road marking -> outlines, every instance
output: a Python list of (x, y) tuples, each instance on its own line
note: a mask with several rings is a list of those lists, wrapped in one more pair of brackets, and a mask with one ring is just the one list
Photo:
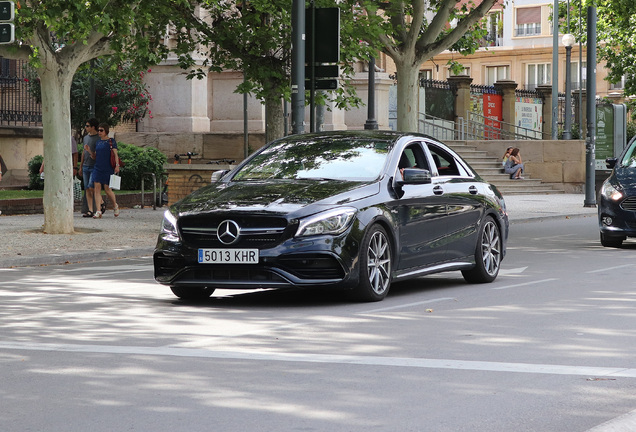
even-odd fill
[(138, 355), (201, 358), (232, 360), (263, 361), (345, 364), (398, 367), (484, 371), (538, 374), (636, 378), (636, 369), (625, 368), (576, 366), (540, 364), (434, 359), (390, 357), (296, 353), (281, 353), (262, 351), (237, 351), (179, 348), (169, 346), (149, 347), (93, 345), (15, 342), (0, 342), (0, 349), (27, 351), (44, 351), (107, 354)]
[(605, 268), (589, 271), (585, 272), (589, 274), (594, 273), (605, 272), (609, 271), (633, 266), (633, 264), (625, 264), (627, 265), (622, 265), (618, 266)]
[(441, 298), (433, 299), (417, 302), (404, 304), (393, 306), (382, 308), (375, 309), (367, 311), (357, 312), (356, 315), (363, 314), (370, 314), (392, 310), (407, 308), (426, 304), (433, 303), (450, 300), (454, 300), (454, 298)]
[(636, 410), (633, 411), (606, 422), (593, 428), (588, 430), (587, 432), (633, 432), (636, 428)]
[(523, 283), (510, 285), (501, 287), (496, 287), (490, 289), (496, 290), (500, 290), (525, 286), (544, 283), (559, 280), (555, 278), (550, 278), (548, 279), (540, 280), (536, 281), (532, 281)]
[(511, 275), (515, 274), (519, 274), (525, 271), (528, 267), (526, 266), (524, 267), (517, 268), (511, 269), (501, 269), (499, 273), (500, 276)]

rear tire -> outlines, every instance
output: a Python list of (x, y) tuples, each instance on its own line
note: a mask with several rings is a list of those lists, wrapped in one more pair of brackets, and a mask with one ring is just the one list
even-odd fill
[(212, 295), (215, 290), (214, 288), (204, 287), (175, 287), (171, 286), (170, 288), (174, 294), (178, 297), (183, 300), (192, 300), (190, 301), (204, 300), (208, 298)]
[(621, 248), (624, 238), (620, 237), (615, 237), (609, 236), (601, 232), (600, 235), (600, 241), (602, 245), (602, 246), (606, 247), (617, 248)]
[(476, 264), (473, 269), (461, 271), (465, 280), (470, 283), (488, 283), (495, 280), (499, 272), (502, 256), (502, 242), (499, 227), (491, 216), (486, 216), (480, 230), (475, 252), (475, 258)]
[(388, 293), (391, 282), (392, 251), (388, 236), (385, 230), (379, 225), (372, 225), (362, 240), (359, 254), (360, 276), (359, 283), (354, 292), (355, 296), (358, 300), (370, 302), (383, 300)]

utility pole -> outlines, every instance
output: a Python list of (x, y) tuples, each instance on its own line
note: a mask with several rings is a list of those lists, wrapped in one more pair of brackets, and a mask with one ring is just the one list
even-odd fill
[(554, 0), (553, 13), (553, 45), (552, 68), (552, 111), (551, 134), (551, 138), (554, 140), (558, 139), (558, 41), (559, 27), (558, 23), (559, 11), (559, 0)]
[(368, 72), (368, 113), (367, 120), (363, 128), (369, 130), (374, 130), (378, 129), (378, 124), (375, 118), (375, 57), (370, 57), (368, 64), (369, 71)]
[(584, 207), (596, 207), (596, 198), (595, 183), (596, 179), (595, 160), (596, 120), (596, 42), (597, 44), (596, 31), (597, 15), (595, 6), (590, 6), (587, 10), (587, 21), (588, 23), (587, 36), (587, 120), (586, 153), (586, 175), (585, 196)]
[(305, 0), (293, 0), (292, 7), (292, 85), (291, 89), (292, 111), (292, 134), (299, 134), (304, 133), (305, 101)]

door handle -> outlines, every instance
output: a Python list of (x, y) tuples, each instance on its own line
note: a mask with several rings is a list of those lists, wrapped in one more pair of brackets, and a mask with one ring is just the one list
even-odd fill
[(469, 193), (475, 195), (478, 193), (478, 190), (476, 186), (472, 185), (469, 188)]
[(436, 195), (442, 195), (444, 192), (442, 187), (438, 185), (433, 188), (433, 193)]

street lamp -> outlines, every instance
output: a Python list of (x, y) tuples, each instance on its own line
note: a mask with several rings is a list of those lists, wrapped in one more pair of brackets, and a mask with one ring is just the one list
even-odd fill
[(566, 51), (566, 60), (565, 83), (565, 114), (563, 136), (563, 140), (569, 140), (572, 138), (571, 133), (572, 109), (571, 108), (571, 54), (572, 48), (575, 42), (575, 36), (569, 33), (564, 35), (562, 41)]

